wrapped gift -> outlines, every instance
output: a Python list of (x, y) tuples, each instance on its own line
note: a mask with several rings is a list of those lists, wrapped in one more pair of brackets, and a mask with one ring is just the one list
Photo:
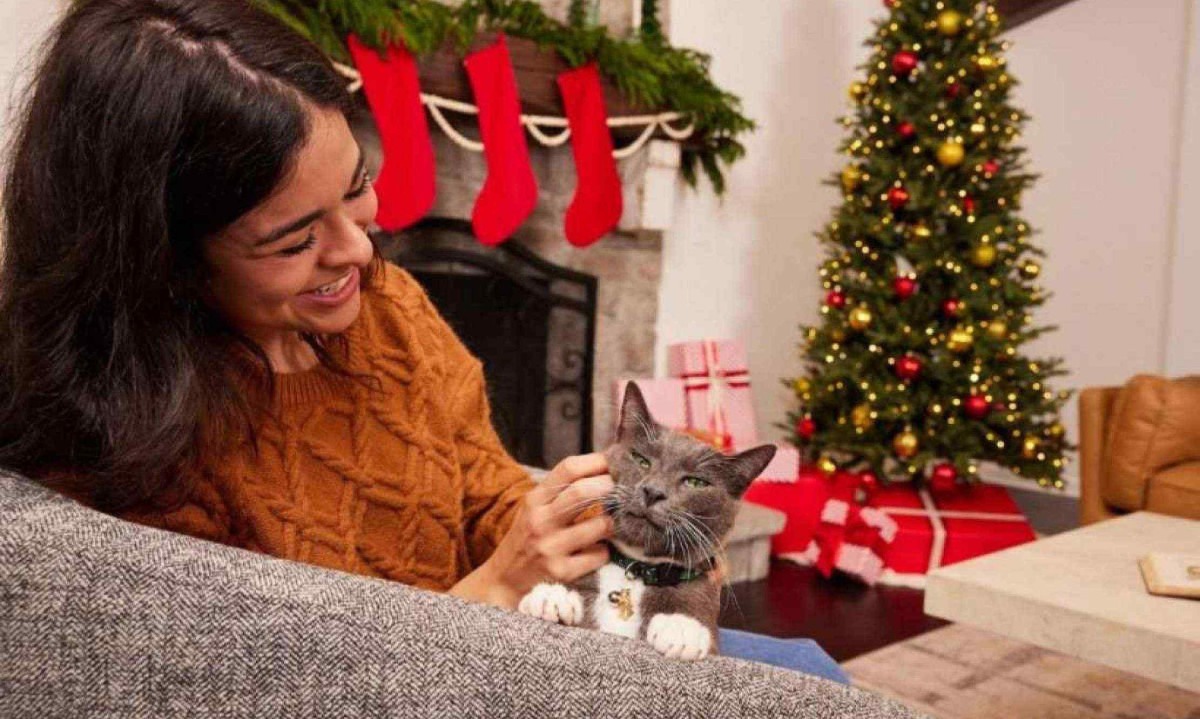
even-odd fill
[(1032, 528), (1004, 488), (995, 485), (975, 484), (962, 486), (949, 492), (933, 492), (908, 485), (893, 485), (881, 488), (872, 496), (869, 504), (893, 519), (899, 525), (896, 536), (885, 556), (886, 570), (883, 582), (922, 586), (925, 574), (930, 570), (1031, 541), (1036, 538)]
[[(651, 415), (658, 423), (673, 429), (682, 430), (688, 427), (683, 380), (675, 378), (653, 379), (636, 378), (617, 380), (614, 384), (615, 408), (623, 406), (625, 386), (631, 381), (635, 381), (641, 391)], [(614, 423), (619, 421), (619, 417), (614, 417)]]
[(783, 530), (772, 537), (772, 555), (784, 557), (797, 556), (806, 552), (820, 522), (821, 511), (831, 492), (831, 481), (821, 472), (813, 466), (799, 467), (796, 478), (791, 482), (757, 481), (751, 483), (743, 496), (743, 500), (782, 511), (787, 517)]
[(668, 375), (683, 380), (689, 425), (717, 436), (728, 435), (732, 447), (738, 451), (748, 449), (758, 443), (745, 349), (740, 342), (725, 340), (703, 340), (668, 345)]
[(778, 444), (775, 456), (755, 481), (762, 482), (776, 482), (795, 483), (798, 479), (800, 468), (800, 458), (799, 451), (796, 447)]
[(879, 510), (861, 505), (869, 496), (869, 487), (858, 473), (838, 472), (834, 477), (829, 495), (822, 508), (813, 538), (803, 552), (784, 556), (801, 564), (813, 565), (824, 577), (830, 577), (835, 569), (870, 585), (878, 581), (884, 570), (884, 557), (889, 546), (896, 536), (897, 526), (895, 521)]

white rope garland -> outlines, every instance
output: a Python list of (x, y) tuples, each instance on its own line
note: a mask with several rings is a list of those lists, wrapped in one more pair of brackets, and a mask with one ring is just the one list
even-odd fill
[[(625, 116), (607, 119), (608, 128), (644, 126), (637, 138), (631, 144), (613, 150), (614, 159), (623, 159), (633, 155), (647, 143), (658, 129), (668, 137), (676, 141), (683, 141), (694, 133), (694, 122), (690, 121), (682, 127), (672, 125), (684, 119), (684, 114), (677, 112), (665, 112), (651, 115)], [(483, 143), (464, 136), (446, 118), (443, 111), (477, 115), (479, 111), (476, 105), (427, 93), (420, 93), (421, 101), (429, 110), (435, 122), (451, 140), (464, 149), (476, 152), (483, 152)], [(571, 133), (567, 117), (520, 114), (520, 122), (541, 145), (549, 147), (561, 146), (569, 140)], [(353, 94), (362, 88), (363, 80), (355, 68), (335, 62), (333, 67), (350, 81), (346, 90)], [(557, 134), (546, 134), (542, 128), (562, 128)]]

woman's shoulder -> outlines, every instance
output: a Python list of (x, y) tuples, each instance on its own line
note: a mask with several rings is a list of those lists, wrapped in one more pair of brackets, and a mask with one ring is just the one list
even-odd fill
[(404, 353), (412, 360), (431, 361), (437, 364), (457, 364), (475, 361), (440, 314), (419, 282), (406, 270), (389, 262), (383, 262), (362, 295), (363, 301), (359, 323), (361, 332), (368, 343), (387, 354)]

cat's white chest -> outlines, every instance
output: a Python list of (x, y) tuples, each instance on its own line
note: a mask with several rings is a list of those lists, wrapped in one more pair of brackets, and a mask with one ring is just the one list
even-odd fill
[[(610, 563), (597, 570), (596, 575), (598, 593), (593, 608), (593, 617), (598, 629), (607, 633), (633, 638), (637, 638), (644, 618), (641, 609), (642, 599), (646, 586), (640, 579), (626, 579), (625, 570), (614, 563)], [(621, 594), (628, 590), (627, 600)]]

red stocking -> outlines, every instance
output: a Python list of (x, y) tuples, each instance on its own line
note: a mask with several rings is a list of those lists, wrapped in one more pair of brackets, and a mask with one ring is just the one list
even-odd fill
[(563, 73), (557, 78), (569, 122), (577, 179), (575, 195), (566, 213), (565, 224), (566, 237), (571, 244), (579, 247), (588, 246), (617, 225), (622, 213), (623, 203), (620, 180), (613, 155), (612, 139), (608, 128), (599, 72), (594, 62)]
[(381, 138), (384, 159), (382, 169), (374, 183), (379, 202), (376, 223), (387, 231), (398, 230), (420, 219), (433, 204), (435, 195), (435, 172), (434, 153), (420, 94), (417, 67), (413, 56), (401, 45), (392, 45), (387, 49), (386, 59), (351, 36), (347, 42), (355, 64), (363, 80), (363, 88)]
[(476, 236), (484, 245), (497, 245), (508, 238), (536, 207), (538, 189), (532, 169), (520, 120), (519, 95), (505, 39), (501, 34), (492, 46), (471, 54), (464, 61), (479, 112), (479, 123), (487, 167), (487, 179), (474, 205), (472, 223)]

